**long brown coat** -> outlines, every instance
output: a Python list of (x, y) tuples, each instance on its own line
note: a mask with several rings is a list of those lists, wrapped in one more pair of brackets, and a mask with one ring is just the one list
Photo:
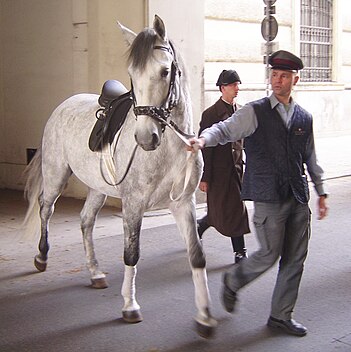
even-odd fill
[[(237, 141), (237, 142), (205, 148), (202, 151), (204, 159), (204, 169), (201, 181), (207, 182), (209, 186), (207, 194), (208, 220), (208, 224), (214, 227), (217, 231), (226, 236), (232, 237), (236, 237), (250, 232), (248, 221), (247, 210), (245, 204), (240, 197), (243, 169), (242, 151), (243, 141)], [(233, 107), (220, 99), (216, 103), (203, 112), (200, 127), (199, 134), (206, 128), (212, 126), (213, 124), (226, 119), (233, 113)]]

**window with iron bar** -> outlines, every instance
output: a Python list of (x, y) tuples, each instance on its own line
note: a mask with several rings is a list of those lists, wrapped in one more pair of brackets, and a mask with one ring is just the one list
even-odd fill
[(300, 48), (301, 58), (304, 63), (304, 69), (300, 72), (301, 81), (308, 82), (330, 82), (332, 79), (332, 47), (333, 33), (332, 29), (333, 21), (333, 0), (301, 0), (301, 16), (300, 39)]

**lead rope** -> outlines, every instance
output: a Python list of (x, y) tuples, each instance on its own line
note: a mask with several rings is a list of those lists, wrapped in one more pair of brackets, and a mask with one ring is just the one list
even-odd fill
[(181, 182), (181, 180), (182, 176), (179, 176), (173, 183), (170, 192), (169, 196), (172, 201), (178, 201), (184, 194), (189, 183), (192, 171), (192, 162), (195, 161), (195, 153), (191, 152), (190, 151), (187, 155), (187, 159), (185, 164), (181, 173), (177, 175), (182, 175), (185, 168), (185, 172), (183, 188), (180, 194), (176, 197), (174, 197), (174, 189), (175, 185)]

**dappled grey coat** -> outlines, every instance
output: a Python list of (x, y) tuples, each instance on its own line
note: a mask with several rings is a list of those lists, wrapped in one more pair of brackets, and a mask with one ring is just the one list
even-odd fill
[[(243, 144), (242, 140), (231, 143), (205, 148), (202, 151), (204, 159), (204, 169), (201, 181), (206, 181), (209, 185), (209, 189), (207, 195), (208, 217), (208, 224), (214, 227), (217, 231), (226, 236), (235, 237), (250, 232), (246, 206), (241, 200), (240, 196), (243, 171), (242, 148)], [(232, 106), (219, 99), (216, 103), (204, 111), (201, 118), (199, 134), (205, 129), (218, 122), (226, 119), (232, 114), (233, 110)]]

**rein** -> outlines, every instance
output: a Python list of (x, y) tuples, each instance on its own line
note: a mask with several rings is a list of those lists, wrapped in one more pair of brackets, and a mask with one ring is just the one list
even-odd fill
[(133, 150), (126, 169), (123, 175), (120, 180), (116, 181), (117, 177), (116, 173), (116, 169), (112, 149), (109, 144), (107, 144), (103, 147), (100, 160), (100, 170), (102, 170), (102, 161), (103, 161), (107, 170), (108, 175), (110, 178), (111, 182), (108, 181), (102, 171), (101, 174), (105, 182), (109, 185), (115, 187), (119, 185), (123, 182), (129, 171), (135, 156), (136, 151), (138, 147), (137, 143)]

